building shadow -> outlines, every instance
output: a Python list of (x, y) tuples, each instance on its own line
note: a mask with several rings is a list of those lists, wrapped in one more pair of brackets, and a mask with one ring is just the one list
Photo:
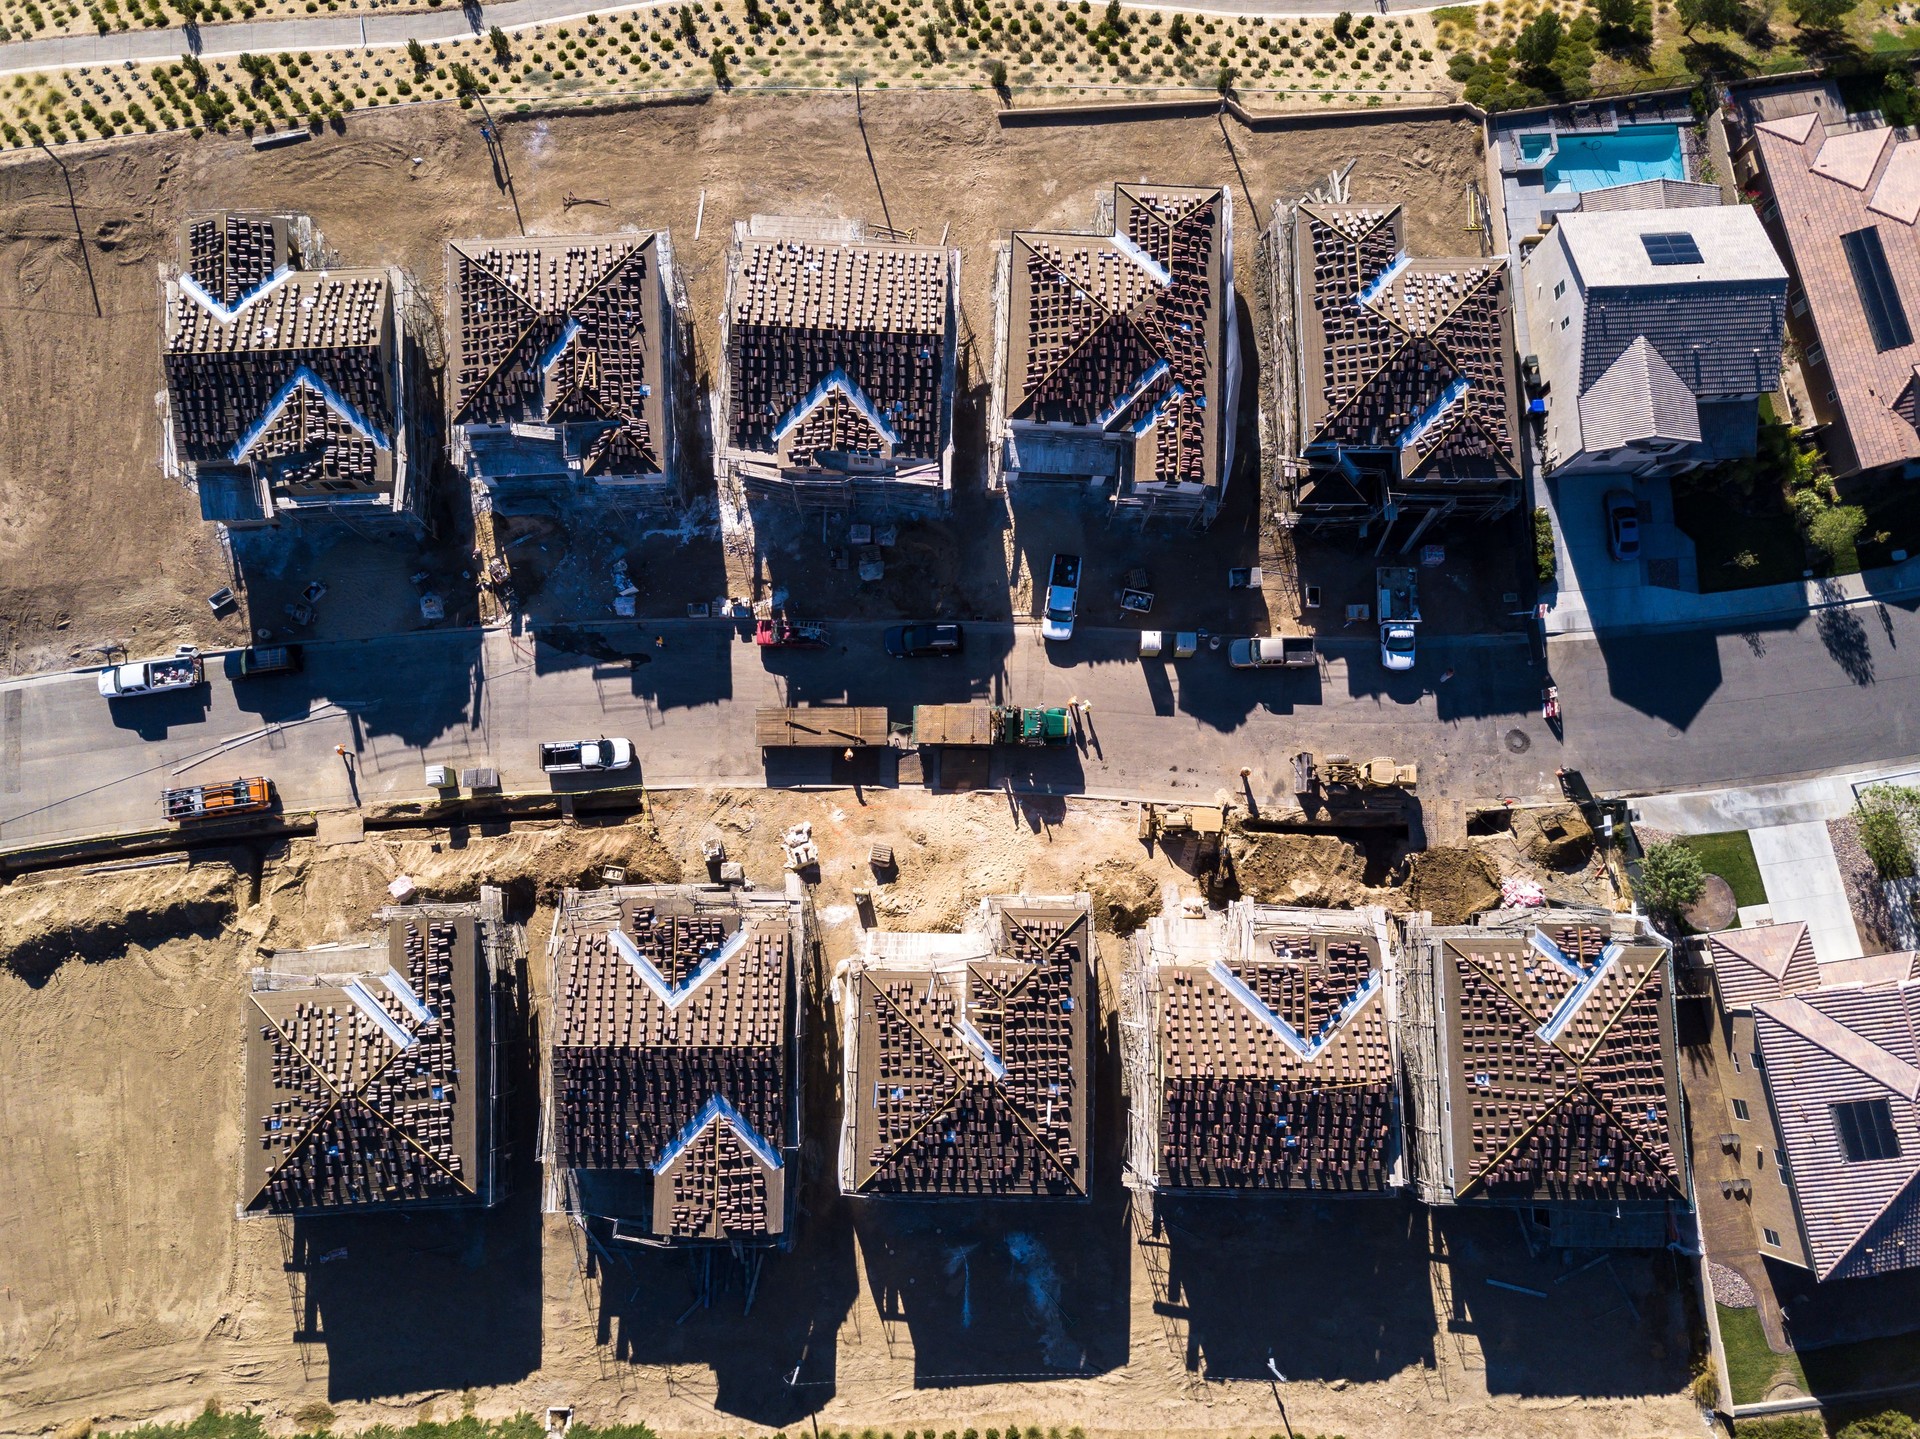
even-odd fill
[(486, 671), (482, 632), (476, 629), (453, 630), (426, 648), (379, 644), (332, 646), (307, 654), (307, 667), (301, 676), (314, 702), (335, 703), (351, 715), (355, 749), (391, 736), (409, 751), (470, 741), (481, 732)]
[(1210, 1380), (1272, 1380), (1268, 1361), (1289, 1380), (1370, 1382), (1384, 1380), (1406, 1369), (1434, 1367), (1437, 1325), (1432, 1303), (1424, 1214), (1408, 1199), (1372, 1195), (1234, 1194), (1159, 1197), (1154, 1216), (1167, 1257), (1166, 1298), (1155, 1306), (1186, 1325), (1188, 1369)]
[[(1460, 1206), (1431, 1216), (1435, 1274), (1443, 1276), (1445, 1340), (1482, 1359), (1488, 1393), (1533, 1398), (1618, 1398), (1679, 1392), (1689, 1381), (1692, 1338), (1686, 1316), (1689, 1278), (1671, 1251), (1598, 1251), (1530, 1246), (1519, 1209)], [(1548, 1334), (1564, 1337), (1566, 1342), (1542, 1343)]]
[(729, 699), (733, 693), (733, 649), (737, 641), (735, 626), (722, 622), (680, 622), (670, 627), (626, 624), (554, 626), (538, 630), (529, 643), (535, 672), (543, 675), (569, 669), (592, 668), (596, 678), (617, 689), (623, 679), (628, 692), (662, 710), (694, 707)]
[(866, 1200), (856, 1203), (853, 1224), (862, 1260), (891, 1354), (911, 1353), (916, 1389), (1084, 1378), (1124, 1368), (1129, 1352), (1127, 1203), (1116, 1182), (1102, 1192), (1096, 1182), (1097, 1199), (1087, 1204), (1060, 1201)]
[(836, 1389), (837, 1335), (856, 1295), (850, 1227), (830, 1213), (803, 1217), (792, 1250), (764, 1252), (748, 1309), (749, 1267), (723, 1246), (700, 1253), (664, 1251), (605, 1238), (586, 1247), (586, 1275), (599, 1290), (598, 1339), (619, 1362), (669, 1370), (672, 1385), (689, 1387), (717, 1411), (753, 1424), (777, 1427), (794, 1424), (832, 1400)]
[(1708, 631), (1629, 634), (1598, 632), (1595, 638), (1607, 672), (1609, 694), (1624, 705), (1684, 731), (1692, 724), (1721, 685), (1723, 677), (1716, 634)]
[(145, 741), (166, 739), (176, 728), (207, 723), (211, 707), (211, 694), (206, 684), (175, 690), (112, 698), (106, 702), (114, 728), (132, 731)]

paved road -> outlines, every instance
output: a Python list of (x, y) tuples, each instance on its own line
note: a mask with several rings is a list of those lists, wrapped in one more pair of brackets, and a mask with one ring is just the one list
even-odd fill
[(1639, 792), (1748, 784), (1902, 761), (1920, 752), (1920, 620), (1910, 608), (1864, 603), (1740, 632), (1707, 630), (1556, 640), (1551, 646), (1554, 674), (1562, 692), (1569, 762), (1583, 768), (1595, 788)]
[[(176, 60), (190, 50), (207, 57), (257, 53), (400, 45), (413, 38), (425, 43), (469, 38), (497, 25), (508, 31), (537, 25), (650, 8), (668, 0), (630, 0), (597, 8), (588, 0), (505, 0), (489, 5), (290, 18), (201, 26), (195, 34), (176, 27), (44, 38), (0, 44), (0, 74), (132, 61), (144, 64)], [(1320, 15), (1373, 8), (1403, 12), (1434, 8), (1420, 0), (1393, 0), (1371, 7), (1348, 0), (1195, 0), (1182, 4), (1138, 2), (1134, 8), (1267, 16)]]
[[(723, 623), (680, 623), (516, 639), (503, 632), (440, 632), (310, 647), (304, 675), (231, 684), (223, 675), (192, 696), (154, 696), (109, 704), (98, 696), (92, 671), (0, 686), (0, 847), (155, 825), (161, 788), (260, 772), (273, 777), (288, 807), (332, 807), (362, 801), (423, 797), (425, 764), (496, 765), (510, 791), (546, 790), (534, 760), (538, 740), (622, 733), (635, 741), (648, 785), (826, 780), (821, 760), (763, 762), (753, 740), (753, 710), (764, 703), (882, 703), (905, 722), (914, 703), (989, 698), (1031, 704), (1083, 699), (1093, 706), (1085, 747), (997, 752), (994, 780), (1027, 792), (1125, 794), (1157, 799), (1210, 798), (1249, 765), (1257, 798), (1290, 791), (1288, 757), (1301, 748), (1380, 755), (1418, 738), (1424, 783), (1461, 796), (1551, 789), (1556, 747), (1533, 707), (1538, 687), (1521, 644), (1435, 643), (1422, 663), (1457, 674), (1435, 694), (1416, 676), (1386, 676), (1366, 642), (1348, 644), (1317, 672), (1249, 674), (1231, 671), (1217, 651), (1176, 662), (1141, 662), (1133, 632), (1087, 630), (1064, 648), (1043, 645), (1034, 626), (970, 626), (964, 661), (879, 661), (881, 625), (836, 624), (833, 651), (763, 653)], [(356, 755), (353, 779), (333, 748), (343, 743)], [(1527, 737), (1519, 753), (1505, 739), (1516, 728)]]
[[(1385, 675), (1367, 641), (1337, 642), (1317, 673), (1232, 672), (1218, 652), (1170, 662), (1139, 660), (1132, 632), (1087, 630), (1066, 646), (1045, 646), (1032, 626), (970, 626), (964, 661), (880, 660), (879, 624), (839, 624), (829, 652), (761, 652), (726, 624), (693, 621), (514, 637), (502, 631), (435, 632), (311, 647), (305, 675), (233, 684), (221, 676), (193, 696), (103, 702), (90, 672), (0, 685), (0, 847), (154, 825), (159, 791), (169, 785), (266, 772), (293, 808), (423, 796), (426, 763), (494, 764), (511, 791), (546, 789), (534, 760), (538, 740), (621, 733), (634, 739), (650, 786), (826, 780), (824, 759), (763, 761), (753, 742), (753, 710), (775, 703), (882, 703), (903, 723), (915, 703), (985, 698), (1030, 704), (1082, 699), (1093, 705), (1088, 743), (1062, 751), (997, 751), (993, 780), (1021, 791), (1202, 799), (1239, 787), (1238, 768), (1252, 767), (1255, 798), (1274, 802), (1289, 790), (1288, 757), (1301, 748), (1418, 760), (1427, 806), (1555, 792), (1558, 765), (1580, 767), (1599, 792), (1629, 793), (1742, 784), (1902, 760), (1920, 749), (1920, 619), (1908, 610), (1862, 606), (1751, 634), (1663, 634), (1554, 641), (1549, 653), (1567, 719), (1563, 746), (1538, 717), (1539, 675), (1524, 644), (1426, 637), (1415, 675)], [(333, 748), (342, 743), (356, 755), (352, 776)]]

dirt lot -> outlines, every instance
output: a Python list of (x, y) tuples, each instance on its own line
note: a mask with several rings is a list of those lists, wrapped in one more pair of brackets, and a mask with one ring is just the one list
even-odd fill
[[(686, 1262), (650, 1253), (603, 1274), (570, 1225), (537, 1213), (528, 1103), (516, 1125), (515, 1196), (488, 1217), (391, 1216), (282, 1225), (235, 1220), (243, 976), (256, 950), (337, 939), (359, 930), (398, 871), (435, 897), (470, 894), (483, 878), (506, 885), (538, 951), (556, 891), (616, 861), (634, 878), (673, 879), (702, 839), (719, 836), (752, 874), (777, 883), (777, 834), (798, 817), (812, 819), (824, 859), (816, 906), (827, 966), (849, 953), (858, 932), (852, 897), (873, 837), (893, 843), (902, 872), (878, 902), (885, 926), (954, 926), (985, 892), (1095, 888), (1104, 918), (1132, 924), (1187, 875), (1139, 846), (1125, 807), (1074, 803), (1048, 813), (1012, 809), (1001, 796), (950, 797), (934, 807), (905, 796), (691, 793), (662, 800), (652, 824), (381, 833), (354, 843), (200, 855), (193, 864), (17, 881), (0, 896), (0, 1254), (0, 1432), (33, 1434), (82, 1416), (117, 1424), (244, 1404), (285, 1428), (309, 1405), (331, 1404), (344, 1427), (460, 1412), (467, 1391), (484, 1415), (569, 1403), (583, 1419), (643, 1419), (672, 1435), (804, 1430), (808, 1414), (843, 1429), (1078, 1424), (1098, 1434), (1241, 1434), (1279, 1430), (1394, 1436), (1651, 1436), (1695, 1433), (1681, 1295), (1669, 1260), (1626, 1256), (1585, 1272), (1553, 1252), (1530, 1257), (1509, 1214), (1427, 1215), (1401, 1202), (1175, 1203), (1142, 1235), (1118, 1178), (1123, 1111), (1111, 1042), (1095, 1079), (1101, 1106), (1092, 1204), (856, 1208), (833, 1192), (829, 1145), (808, 1148), (798, 1249), (769, 1261), (750, 1317), (736, 1286), (698, 1313)], [(808, 1109), (816, 1137), (835, 1104), (829, 1083), (813, 1082)], [(1112, 1005), (1118, 942), (1101, 935), (1101, 990)]]
[[(1353, 155), (1352, 194), (1406, 203), (1411, 245), (1435, 254), (1457, 246), (1479, 138), (1466, 123), (1376, 124), (1251, 134), (1211, 118), (1002, 130), (991, 94), (873, 93), (864, 100), (864, 135), (850, 96), (738, 96), (603, 116), (515, 117), (502, 127), (516, 195), (501, 190), (473, 122), (451, 106), (352, 116), (345, 134), (262, 154), (241, 141), (130, 140), (72, 153), (65, 165), (25, 152), (0, 163), (0, 368), (9, 379), (8, 424), (0, 428), (0, 662), (13, 674), (85, 663), (90, 646), (116, 641), (153, 652), (178, 639), (240, 643), (246, 619), (214, 620), (203, 599), (230, 576), (191, 495), (159, 472), (160, 264), (172, 258), (174, 227), (187, 213), (216, 206), (306, 210), (344, 261), (406, 267), (438, 305), (449, 238), (515, 232), (515, 198), (530, 233), (667, 225), (690, 284), (700, 372), (711, 373), (731, 222), (756, 211), (881, 216), (876, 170), (893, 223), (963, 249), (964, 356), (975, 426), (991, 357), (993, 246), (1009, 228), (1086, 225), (1098, 189), (1134, 177), (1233, 186), (1241, 270), (1250, 276), (1253, 233), (1277, 197), (1298, 192)], [(342, 558), (315, 630), (321, 636), (418, 625), (406, 577), (423, 568), (459, 574), (449, 557), (396, 545), (382, 580), (358, 548)], [(620, 544), (636, 577), (661, 563), (674, 583), (642, 587), (649, 611), (671, 614), (748, 578), (749, 559), (722, 566), (716, 528), (657, 535), (636, 524)], [(951, 599), (981, 613), (1004, 612), (973, 578), (986, 574), (1003, 595), (1013, 549), (1008, 527), (970, 521), (938, 536), (955, 554)], [(798, 543), (766, 549), (754, 578), (800, 596), (820, 587), (817, 559)], [(265, 624), (279, 625), (283, 587), (330, 573), (324, 553), (274, 578), (258, 606)], [(568, 196), (608, 202), (569, 211)], [(343, 584), (374, 602), (348, 603)]]

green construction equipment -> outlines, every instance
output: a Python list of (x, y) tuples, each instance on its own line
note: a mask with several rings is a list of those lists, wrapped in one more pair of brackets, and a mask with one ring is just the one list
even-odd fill
[(916, 746), (982, 747), (992, 745), (1039, 746), (1067, 742), (1071, 737), (1068, 713), (1065, 707), (1020, 707), (978, 703), (915, 706), (912, 737)]

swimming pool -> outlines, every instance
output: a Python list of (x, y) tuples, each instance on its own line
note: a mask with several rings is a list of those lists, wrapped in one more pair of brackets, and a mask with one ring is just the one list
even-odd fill
[(1558, 133), (1556, 153), (1541, 172), (1544, 185), (1549, 192), (1583, 192), (1652, 179), (1686, 180), (1687, 172), (1678, 125), (1636, 125), (1600, 134)]

